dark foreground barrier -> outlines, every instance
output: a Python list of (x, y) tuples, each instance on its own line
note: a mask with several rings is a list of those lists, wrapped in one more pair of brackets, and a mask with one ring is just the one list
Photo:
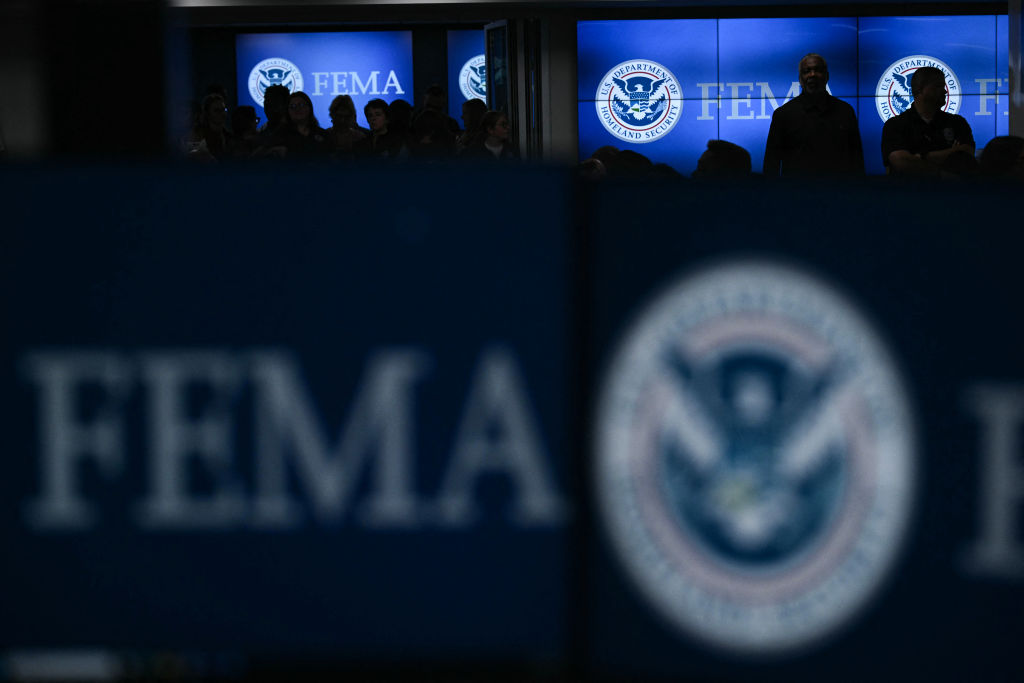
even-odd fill
[(311, 671), (366, 676), (480, 678), (957, 678), (1006, 676), (1015, 669), (1014, 634), (1024, 602), (1021, 423), (1024, 419), (1023, 333), (1015, 299), (1022, 288), (1015, 200), (1001, 189), (971, 187), (610, 184), (578, 188), (563, 171), (536, 169), (236, 169), (230, 172), (165, 167), (4, 170), (2, 394), (6, 455), (0, 484), (4, 618), (0, 635), (7, 677), (72, 670), (117, 678), (172, 664), (186, 674), (275, 677)]

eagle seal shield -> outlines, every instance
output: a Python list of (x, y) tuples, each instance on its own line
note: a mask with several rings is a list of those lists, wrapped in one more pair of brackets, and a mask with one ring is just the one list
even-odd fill
[(961, 92), (959, 79), (949, 65), (933, 57), (925, 55), (912, 55), (893, 62), (883, 71), (876, 86), (876, 109), (883, 122), (906, 111), (914, 100), (911, 88), (911, 79), (914, 72), (924, 66), (939, 68), (945, 77), (947, 100), (943, 110), (948, 113), (955, 114), (959, 112), (961, 101)]
[(606, 130), (622, 140), (634, 143), (644, 143), (651, 142), (667, 134), (678, 122), (683, 100), (678, 81), (668, 69), (658, 63), (647, 60), (630, 60), (617, 65), (607, 72), (600, 82), (596, 96), (596, 112)]
[(266, 89), (272, 85), (281, 85), (288, 88), (290, 92), (302, 91), (303, 87), (303, 80), (301, 72), (295, 64), (288, 60), (276, 57), (262, 60), (254, 66), (250, 72), (248, 80), (249, 96), (262, 107)]
[(459, 80), (460, 90), (465, 99), (480, 99), (486, 101), (487, 92), (486, 79), (486, 58), (484, 54), (480, 54), (466, 61), (460, 71)]
[(721, 649), (750, 655), (792, 653), (838, 632), (870, 601), (893, 566), (908, 527), (913, 500), (915, 460), (911, 410), (902, 380), (881, 338), (849, 301), (822, 281), (792, 267), (760, 261), (736, 261), (704, 269), (671, 285), (641, 313), (612, 357), (603, 383), (595, 423), (595, 495), (609, 538), (626, 572), (652, 608), (680, 633)]

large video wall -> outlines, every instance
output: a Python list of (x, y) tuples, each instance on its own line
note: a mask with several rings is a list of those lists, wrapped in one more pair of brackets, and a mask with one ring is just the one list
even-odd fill
[(947, 111), (964, 116), (972, 128), (979, 149), (994, 136), (1008, 134), (1008, 24), (1006, 15), (954, 16), (580, 21), (578, 25), (578, 111), (580, 156), (585, 157), (604, 145), (640, 152), (655, 162), (665, 162), (688, 176), (710, 139), (725, 139), (743, 146), (750, 152), (755, 170), (760, 171), (772, 111), (800, 93), (797, 70), (800, 58), (811, 51), (825, 56), (830, 68), (829, 92), (853, 105), (858, 115), (868, 173), (885, 173), (880, 151), (881, 129), (886, 119), (905, 110), (912, 100), (908, 85), (910, 74), (922, 65), (938, 66), (947, 76)]

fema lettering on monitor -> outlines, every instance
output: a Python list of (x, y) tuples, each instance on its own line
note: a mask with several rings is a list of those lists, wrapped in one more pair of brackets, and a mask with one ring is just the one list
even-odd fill
[(313, 82), (313, 91), (310, 96), (335, 96), (344, 94), (355, 95), (400, 95), (405, 94), (405, 90), (402, 86), (395, 71), (390, 69), (386, 77), (382, 77), (382, 71), (375, 70), (361, 76), (358, 72), (351, 71), (325, 72), (312, 72)]
[(940, 69), (945, 77), (947, 100), (942, 110), (951, 114), (959, 114), (961, 102), (961, 89), (959, 79), (950, 67), (939, 59), (925, 55), (913, 55), (898, 60), (889, 65), (879, 78), (876, 88), (876, 108), (881, 119), (885, 121), (906, 111), (914, 100), (911, 88), (912, 74), (922, 67), (932, 67)]
[(249, 93), (253, 100), (262, 106), (266, 89), (273, 85), (280, 85), (286, 87), (291, 92), (302, 91), (304, 83), (301, 72), (295, 64), (283, 58), (275, 57), (263, 60), (254, 66), (250, 73), (248, 81)]
[(668, 133), (679, 120), (683, 104), (679, 83), (673, 74), (660, 64), (644, 60), (630, 60), (614, 67), (606, 73), (598, 88), (595, 105), (597, 113), (606, 130), (622, 140), (635, 143), (651, 142)]
[(675, 283), (649, 306), (628, 331), (606, 374), (597, 419), (597, 498), (610, 538), (625, 568), (653, 609), (682, 632), (721, 649), (754, 654), (793, 652), (837, 631), (868, 603), (892, 568), (907, 530), (915, 492), (915, 446), (908, 396), (888, 351), (871, 326), (846, 299), (819, 280), (794, 269), (763, 262), (740, 261), (714, 267)]
[(480, 99), (486, 101), (486, 60), (485, 55), (481, 54), (473, 57), (466, 62), (460, 71), (459, 80), (460, 90), (465, 99)]
[(463, 404), (453, 406), (452, 440), (441, 453), (441, 469), (426, 482), (417, 468), (424, 447), (437, 459), (438, 445), (419, 443), (417, 396), (435, 366), (431, 354), (420, 348), (382, 348), (369, 358), (340, 429), (326, 429), (294, 355), (277, 349), (237, 352), (224, 349), (145, 351), (130, 354), (111, 351), (40, 351), (23, 357), (20, 369), (36, 395), (38, 443), (38, 487), (22, 505), (23, 521), (38, 532), (85, 532), (107, 524), (132, 525), (144, 530), (177, 530), (294, 529), (314, 525), (354, 524), (373, 529), (468, 529), (493, 509), (478, 499), (478, 484), (483, 477), (508, 482), (507, 496), (493, 502), (511, 525), (528, 528), (561, 526), (566, 509), (516, 355), (507, 346), (484, 347), (470, 378)]
[[(353, 71), (312, 72), (312, 92), (307, 93), (312, 97), (325, 96), (335, 96), (343, 94), (356, 95), (404, 95), (405, 91), (395, 71), (390, 69), (385, 76), (381, 69), (361, 73)], [(282, 85), (288, 88), (290, 92), (303, 91), (305, 84), (302, 73), (295, 64), (285, 59), (276, 57), (261, 61), (251, 70), (248, 82), (250, 97), (262, 107), (265, 90), (272, 85)]]

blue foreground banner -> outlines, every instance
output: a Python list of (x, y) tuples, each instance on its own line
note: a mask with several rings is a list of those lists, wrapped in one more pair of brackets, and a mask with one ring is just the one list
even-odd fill
[[(619, 679), (768, 680), (999, 680), (1020, 669), (1016, 632), (1024, 604), (1024, 529), (1021, 518), (1024, 447), (1024, 326), (1013, 302), (1023, 287), (1017, 212), (1007, 188), (947, 183), (927, 186), (883, 182), (842, 186), (755, 184), (692, 185), (685, 191), (658, 193), (648, 185), (620, 187), (594, 196), (589, 234), (591, 327), (593, 530), (588, 562), (589, 671)], [(637, 222), (632, 196), (657, 197), (646, 215), (679, 218)]]
[[(89, 169), (5, 173), (2, 411), (10, 438), (0, 479), (3, 607), (0, 642), (7, 649), (98, 647), (115, 649), (224, 651), (269, 658), (302, 654), (365, 661), (484, 659), (552, 661), (565, 650), (566, 523), (568, 518), (566, 400), (569, 178), (539, 171), (515, 181), (548, 209), (540, 220), (524, 202), (497, 202), (490, 188), (510, 185), (501, 175), (460, 174), (456, 216), (448, 198), (410, 169), (359, 170), (358, 176), (322, 168), (289, 170)], [(48, 195), (56, 185), (67, 189), (61, 203)]]
[(583, 186), (561, 168), (389, 167), (11, 167), (0, 172), (6, 211), (0, 253), (0, 410), (5, 438), (0, 485), (0, 605), (0, 678), (59, 671), (93, 679), (146, 675), (131, 662), (150, 653), (183, 653), (190, 674), (293, 679), (312, 665), (320, 675), (411, 680), (1004, 679), (1019, 670), (1017, 632), (1024, 603), (1024, 327), (1014, 301), (1024, 284), (1014, 193), (982, 185), (607, 182)]

